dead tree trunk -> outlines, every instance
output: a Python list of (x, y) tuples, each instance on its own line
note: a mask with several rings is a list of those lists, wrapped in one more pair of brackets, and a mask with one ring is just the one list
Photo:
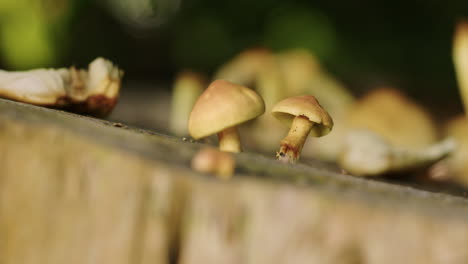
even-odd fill
[(305, 165), (283, 165), (270, 158), (250, 153), (237, 154), (237, 173), (231, 181), (219, 181), (208, 175), (200, 175), (189, 168), (189, 162), (199, 145), (166, 136), (124, 127), (112, 123), (47, 109), (0, 100), (0, 264), (41, 263), (185, 263), (250, 263), (254, 264), (297, 263), (468, 263), (468, 202), (461, 198), (342, 175)]

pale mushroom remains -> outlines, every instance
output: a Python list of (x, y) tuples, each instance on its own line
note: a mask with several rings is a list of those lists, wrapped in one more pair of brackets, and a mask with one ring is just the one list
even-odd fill
[(449, 138), (431, 145), (417, 150), (393, 146), (381, 136), (371, 131), (365, 130), (356, 130), (348, 133), (346, 137), (344, 146), (338, 162), (343, 169), (355, 175), (364, 176), (375, 176), (387, 173), (404, 172), (426, 167), (446, 157), (454, 151), (456, 147), (455, 141)]
[(231, 152), (241, 152), (240, 138), (237, 127), (240, 124), (255, 118), (264, 113), (265, 107), (263, 100), (257, 93), (247, 87), (235, 84), (222, 80), (216, 80), (210, 84), (206, 90), (201, 94), (194, 106), (191, 113), (188, 126), (190, 135), (195, 139), (203, 138), (214, 134), (218, 135), (220, 150)]
[(55, 69), (39, 69), (17, 72), (12, 72), (0, 70), (0, 97), (6, 98), (26, 103), (57, 108), (64, 108), (77, 112), (103, 116), (108, 114), (116, 104), (119, 93), (123, 72), (111, 62), (102, 58), (98, 58), (89, 64), (88, 70), (78, 69), (74, 67)]
[(328, 134), (331, 130), (333, 126), (333, 120), (325, 110), (321, 106), (315, 97), (310, 95), (305, 95), (301, 96), (291, 97), (281, 101), (274, 106), (272, 110), (272, 115), (282, 122), (290, 126), (289, 134), (285, 138), (281, 140), (281, 144), (280, 149), (277, 153), (277, 159), (286, 162), (294, 163), (299, 159), (302, 148), (309, 134), (311, 134), (316, 137), (320, 137)]

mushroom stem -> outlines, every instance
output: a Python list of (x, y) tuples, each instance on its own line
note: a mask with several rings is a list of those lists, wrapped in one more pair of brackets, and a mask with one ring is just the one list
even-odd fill
[(222, 131), (218, 133), (219, 144), (219, 148), (221, 151), (232, 152), (233, 152), (237, 153), (242, 151), (240, 143), (240, 138), (237, 126), (233, 126), (225, 129)]
[(296, 116), (293, 120), (289, 131), (287, 136), (281, 141), (280, 150), (278, 151), (276, 156), (278, 160), (285, 162), (291, 163), (295, 163), (299, 159), (302, 148), (306, 140), (309, 133), (313, 126), (313, 123), (309, 121), (309, 119), (303, 116)]
[(199, 74), (192, 72), (182, 72), (178, 76), (173, 88), (173, 93), (171, 105), (171, 115), (169, 121), (169, 128), (175, 135), (180, 136), (186, 136), (188, 133), (188, 122), (191, 111), (197, 99), (203, 91), (204, 87), (204, 82), (203, 77)]

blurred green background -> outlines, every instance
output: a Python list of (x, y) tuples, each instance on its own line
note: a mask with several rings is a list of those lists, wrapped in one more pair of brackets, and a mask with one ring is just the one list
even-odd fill
[(308, 48), (318, 56), (325, 67), (358, 94), (380, 85), (391, 85), (400, 89), (422, 102), (461, 112), (461, 104), (458, 95), (451, 58), (451, 45), (454, 26), (459, 19), (468, 16), (468, 1), (402, 1), (333, 1), (327, 0), (313, 1), (247, 0), (226, 1), (208, 0), (0, 0), (0, 68), (11, 70), (19, 70), (37, 67), (61, 67), (73, 64), (84, 67), (97, 56), (103, 56), (112, 60), (126, 71), (125, 80), (165, 83), (170, 83), (178, 70), (188, 68), (210, 74), (224, 62), (245, 48), (262, 46), (277, 50), (300, 47)]

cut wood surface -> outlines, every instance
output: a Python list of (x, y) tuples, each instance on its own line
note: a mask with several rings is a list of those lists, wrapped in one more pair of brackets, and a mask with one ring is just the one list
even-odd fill
[(206, 264), (233, 263), (393, 263), (468, 263), (468, 202), (463, 198), (334, 173), (324, 168), (303, 164), (285, 165), (271, 158), (252, 153), (236, 154), (237, 167), (235, 176), (229, 181), (216, 180), (213, 176), (196, 173), (189, 168), (190, 160), (201, 145), (176, 138), (141, 130), (110, 122), (8, 101), (0, 100), (0, 263), (202, 263)]

